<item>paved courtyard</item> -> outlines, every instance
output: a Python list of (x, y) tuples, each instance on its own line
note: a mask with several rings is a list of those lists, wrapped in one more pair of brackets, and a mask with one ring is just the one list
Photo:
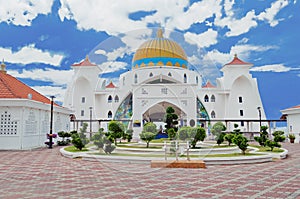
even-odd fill
[(207, 169), (158, 169), (150, 168), (150, 164), (134, 163), (111, 163), (96, 161), (84, 161), (80, 159), (71, 159), (60, 156), (59, 147), (38, 149), (29, 151), (0, 151), (1, 158), (0, 167), (0, 199), (27, 198), (77, 198), (180, 198), (300, 198), (300, 144), (296, 144), (284, 143), (283, 146), (289, 150), (289, 155), (287, 159), (268, 163), (243, 165), (238, 165), (208, 166)]

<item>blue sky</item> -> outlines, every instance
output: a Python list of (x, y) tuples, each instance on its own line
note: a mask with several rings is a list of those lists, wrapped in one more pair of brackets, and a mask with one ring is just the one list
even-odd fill
[(55, 95), (57, 100), (62, 102), (67, 84), (71, 79), (73, 72), (70, 65), (81, 61), (87, 55), (103, 69), (104, 73), (102, 77), (110, 79), (116, 82), (119, 74), (131, 68), (131, 61), (133, 54), (140, 44), (154, 36), (157, 28), (161, 26), (164, 30), (164, 36), (176, 41), (184, 48), (189, 60), (189, 67), (194, 69), (203, 75), (204, 80), (210, 80), (214, 83), (215, 78), (221, 76), (219, 69), (225, 64), (231, 61), (235, 53), (240, 59), (254, 64), (251, 70), (252, 75), (257, 79), (262, 99), (268, 119), (280, 119), (280, 110), (300, 104), (300, 25), (300, 3), (296, 0), (253, 0), (249, 1), (219, 0), (214, 1), (210, 0), (195, 1), (179, 0), (150, 0), (146, 1), (130, 0), (92, 0), (82, 1), (60, 0), (0, 0), (0, 58), (5, 60), (8, 72), (46, 96)]

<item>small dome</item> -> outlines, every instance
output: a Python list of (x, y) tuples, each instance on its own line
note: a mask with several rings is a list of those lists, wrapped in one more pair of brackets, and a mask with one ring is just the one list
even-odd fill
[(148, 41), (144, 42), (137, 50), (133, 58), (132, 62), (132, 66), (133, 68), (137, 68), (151, 66), (159, 66), (163, 65), (168, 66), (173, 66), (178, 67), (187, 68), (187, 63), (188, 63), (186, 54), (179, 44), (178, 44), (174, 41), (164, 38), (161, 30), (160, 28), (157, 32), (157, 37)]

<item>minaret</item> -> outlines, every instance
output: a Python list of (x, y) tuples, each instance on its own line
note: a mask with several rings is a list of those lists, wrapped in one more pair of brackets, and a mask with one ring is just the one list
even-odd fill
[(4, 62), (4, 59), (3, 59), (1, 64), (1, 68), (0, 72), (6, 74), (6, 66)]

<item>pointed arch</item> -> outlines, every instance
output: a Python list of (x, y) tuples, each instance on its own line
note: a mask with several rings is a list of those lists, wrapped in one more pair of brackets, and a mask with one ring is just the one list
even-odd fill
[(214, 94), (213, 96), (212, 94), (211, 99), (210, 101), (212, 102), (215, 102), (216, 99)]
[(211, 112), (211, 118), (216, 118), (216, 114), (214, 110)]
[(114, 99), (115, 103), (118, 103), (119, 102), (119, 98), (117, 94)]
[(108, 111), (107, 117), (110, 118), (112, 118), (112, 114), (113, 116), (112, 111)]
[(108, 98), (108, 103), (111, 103), (113, 99), (111, 95), (109, 95)]
[(205, 95), (204, 100), (204, 102), (209, 102), (209, 98), (208, 95)]

